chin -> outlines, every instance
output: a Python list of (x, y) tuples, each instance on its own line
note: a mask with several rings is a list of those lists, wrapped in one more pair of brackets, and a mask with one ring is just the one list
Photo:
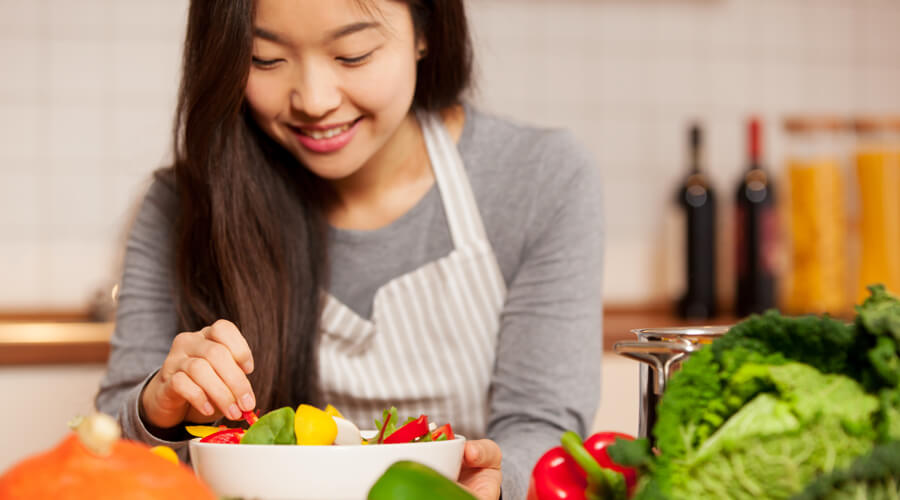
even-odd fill
[(300, 157), (300, 162), (309, 170), (322, 179), (329, 181), (336, 181), (344, 179), (351, 176), (359, 170), (360, 166), (354, 162), (322, 162), (320, 158), (319, 161), (309, 162)]

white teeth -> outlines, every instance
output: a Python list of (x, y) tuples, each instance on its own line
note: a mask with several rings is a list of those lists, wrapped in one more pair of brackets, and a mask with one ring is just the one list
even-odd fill
[(309, 136), (317, 140), (319, 140), (333, 137), (342, 133), (346, 131), (350, 128), (351, 124), (345, 124), (345, 125), (331, 129), (323, 130), (303, 131), (304, 134)]

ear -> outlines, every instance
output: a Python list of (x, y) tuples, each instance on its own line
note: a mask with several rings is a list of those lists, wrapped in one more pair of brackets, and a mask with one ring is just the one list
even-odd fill
[(416, 44), (417, 60), (421, 60), (426, 56), (428, 51), (427, 47), (427, 43), (423, 36), (418, 36)]

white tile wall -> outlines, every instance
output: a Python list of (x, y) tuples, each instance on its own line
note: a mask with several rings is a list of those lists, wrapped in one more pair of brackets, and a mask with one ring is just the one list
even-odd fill
[[(729, 198), (743, 160), (743, 120), (751, 112), (767, 120), (768, 159), (777, 169), (784, 139), (772, 124), (787, 112), (900, 112), (900, 4), (894, 0), (468, 0), (469, 13), (476, 42), (478, 88), (474, 98), (483, 107), (520, 120), (570, 128), (593, 151), (607, 184), (603, 193), (608, 215), (607, 300), (614, 303), (659, 300), (671, 293), (671, 259), (664, 230), (673, 188), (683, 170), (685, 127), (691, 119), (701, 120), (707, 128), (709, 164), (723, 200)], [(95, 289), (113, 279), (123, 230), (152, 169), (167, 162), (187, 0), (0, 0), (0, 257), (0, 308), (84, 305)]]

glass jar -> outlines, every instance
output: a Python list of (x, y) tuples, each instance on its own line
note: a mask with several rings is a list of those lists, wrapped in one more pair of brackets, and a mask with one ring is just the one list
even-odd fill
[(900, 190), (900, 152), (897, 138), (900, 134), (900, 128), (893, 128), (888, 118), (864, 117), (853, 120), (856, 134), (855, 171), (859, 201), (859, 243), (860, 253), (856, 294), (855, 298), (857, 302), (864, 300), (869, 294), (866, 288), (869, 284), (882, 283), (893, 293), (900, 293), (900, 199), (897, 195)]
[(845, 203), (845, 182), (842, 161), (846, 153), (847, 127), (846, 121), (833, 117), (790, 117), (783, 122), (787, 135), (786, 154), (788, 218), (787, 225), (789, 233), (788, 252), (789, 262), (782, 308), (791, 314), (826, 313), (841, 315), (848, 311), (850, 305), (847, 276), (847, 227)]

